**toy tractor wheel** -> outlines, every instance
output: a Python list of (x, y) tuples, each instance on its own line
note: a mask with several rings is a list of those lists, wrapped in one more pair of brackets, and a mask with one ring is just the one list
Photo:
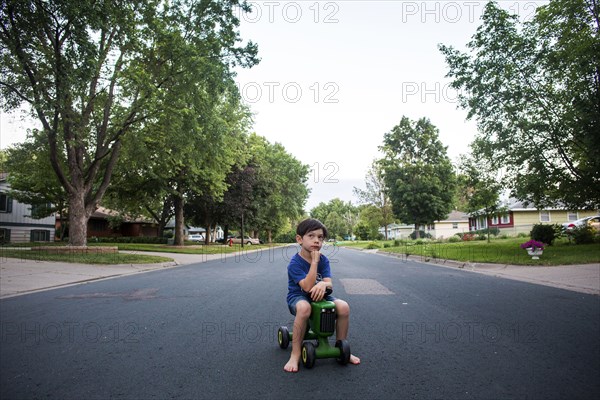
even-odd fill
[(278, 343), (281, 349), (287, 349), (289, 345), (289, 332), (287, 327), (283, 326), (280, 326), (278, 330)]
[(349, 362), (351, 353), (349, 344), (347, 340), (337, 340), (335, 346), (340, 349), (340, 357), (336, 359), (341, 365), (345, 365)]
[(310, 342), (304, 342), (302, 348), (302, 361), (305, 368), (309, 369), (313, 367), (316, 359), (316, 353), (314, 344)]

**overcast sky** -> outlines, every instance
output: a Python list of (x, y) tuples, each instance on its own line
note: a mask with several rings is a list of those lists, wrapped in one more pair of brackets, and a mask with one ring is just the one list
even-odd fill
[[(261, 63), (252, 69), (239, 71), (238, 81), (243, 97), (255, 112), (255, 131), (273, 142), (280, 142), (301, 161), (314, 167), (310, 180), (312, 193), (305, 208), (309, 210), (320, 202), (338, 197), (345, 201), (357, 202), (352, 193), (353, 186), (364, 187), (364, 177), (372, 161), (380, 156), (378, 148), (382, 143), (384, 134), (392, 129), (404, 115), (414, 120), (426, 116), (439, 128), (441, 141), (448, 147), (448, 154), (453, 161), (466, 152), (476, 132), (475, 122), (466, 121), (466, 112), (456, 107), (456, 92), (450, 88), (444, 58), (436, 47), (440, 42), (463, 50), (479, 24), (486, 1), (308, 1), (264, 1), (252, 2), (255, 11), (249, 14), (240, 13), (242, 38), (258, 42)], [(537, 6), (546, 2), (520, 1), (500, 1), (501, 6), (526, 19), (531, 18)]]
[[(476, 132), (475, 122), (465, 120), (467, 112), (456, 108), (456, 93), (449, 86), (446, 64), (436, 45), (442, 43), (463, 49), (479, 24), (486, 1), (309, 1), (252, 1), (253, 13), (237, 11), (241, 20), (241, 37), (258, 43), (261, 62), (250, 70), (238, 70), (237, 79), (243, 98), (255, 113), (254, 131), (271, 141), (283, 144), (290, 153), (313, 168), (309, 181), (312, 193), (305, 207), (307, 211), (321, 202), (326, 202), (335, 197), (358, 204), (351, 191), (354, 186), (363, 187), (365, 174), (373, 160), (379, 157), (378, 147), (382, 143), (383, 135), (394, 127), (404, 115), (414, 120), (427, 116), (439, 130), (441, 140), (448, 148), (448, 154), (453, 161), (466, 151)], [(25, 125), (15, 115), (0, 115), (0, 149), (25, 139)], [(548, 1), (499, 1), (506, 8), (525, 20), (531, 18), (537, 6)]]

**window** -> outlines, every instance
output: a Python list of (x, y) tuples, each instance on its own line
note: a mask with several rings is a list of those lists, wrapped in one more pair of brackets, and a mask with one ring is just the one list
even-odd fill
[(575, 211), (570, 211), (568, 212), (567, 213), (567, 221), (576, 221), (578, 218), (578, 213)]
[(454, 229), (458, 229), (458, 223), (452, 223), (452, 228)]
[(33, 242), (45, 242), (50, 241), (50, 231), (48, 230), (32, 230), (30, 234), (30, 241)]
[(540, 211), (540, 222), (550, 222), (550, 212), (548, 211)]
[(478, 220), (478, 227), (479, 229), (483, 229), (487, 228), (487, 219), (484, 217), (479, 217)]
[(89, 222), (89, 227), (91, 231), (98, 232), (102, 232), (108, 229), (108, 222), (104, 220), (98, 219), (90, 219)]
[(13, 212), (12, 211), (12, 198), (11, 198), (5, 193), (0, 193), (0, 212), (9, 213)]
[(3, 244), (10, 243), (11, 230), (10, 229), (0, 228), (0, 244)]
[(491, 220), (492, 225), (498, 225), (498, 216), (496, 215), (495, 214), (492, 218), (492, 222)]
[(502, 214), (501, 220), (501, 224), (509, 224), (510, 222), (510, 216), (508, 214), (504, 214), (503, 216)]

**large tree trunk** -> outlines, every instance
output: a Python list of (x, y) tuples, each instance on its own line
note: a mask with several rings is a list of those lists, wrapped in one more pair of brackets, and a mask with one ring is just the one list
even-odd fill
[(272, 242), (272, 231), (271, 229), (267, 229), (268, 241), (269, 244), (273, 243)]
[(84, 195), (81, 193), (76, 193), (71, 195), (69, 201), (69, 245), (74, 246), (87, 246), (87, 225), (91, 211), (88, 215), (85, 204)]
[(183, 198), (179, 196), (174, 196), (175, 220), (175, 232), (174, 245), (180, 246), (184, 246), (184, 215), (183, 202)]
[(420, 233), (419, 229), (420, 223), (415, 223), (415, 239), (419, 239), (420, 237)]
[(211, 232), (212, 227), (210, 223), (205, 223), (205, 236), (204, 241), (205, 245), (209, 245), (210, 242)]

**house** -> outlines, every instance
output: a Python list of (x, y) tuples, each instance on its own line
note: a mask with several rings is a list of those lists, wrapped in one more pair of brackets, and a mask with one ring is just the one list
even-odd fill
[[(456, 234), (469, 231), (469, 216), (464, 212), (453, 210), (446, 219), (434, 222), (433, 224), (421, 225), (420, 229), (430, 235), (434, 238), (439, 239), (447, 238)], [(388, 227), (388, 240), (408, 238), (414, 230), (414, 225), (402, 224), (390, 224)], [(385, 234), (384, 227), (379, 228), (379, 232), (383, 235)]]
[(453, 210), (445, 220), (435, 222), (433, 232), (429, 232), (437, 239), (441, 239), (446, 238), (453, 236), (458, 233), (463, 233), (469, 231), (469, 214), (460, 211)]
[[(151, 237), (158, 237), (158, 224), (150, 220), (142, 218), (132, 218), (124, 217), (117, 226), (111, 226), (110, 220), (119, 217), (119, 213), (113, 210), (108, 209), (104, 207), (98, 207), (96, 211), (89, 217), (87, 228), (87, 237), (136, 237), (140, 236)], [(57, 231), (61, 226), (61, 220), (57, 217), (55, 222)]]
[(498, 228), (501, 234), (516, 235), (520, 233), (529, 233), (535, 224), (561, 224), (567, 222), (574, 221), (583, 217), (597, 215), (599, 210), (569, 210), (564, 207), (559, 207), (538, 209), (531, 205), (527, 205), (511, 197), (503, 206), (506, 211), (500, 215), (496, 215), (486, 219), (486, 216), (471, 216), (469, 219), (469, 225), (471, 230), (477, 230), (489, 228)]
[[(387, 231), (388, 239), (391, 240), (406, 238), (414, 231), (414, 225), (398, 224), (392, 223), (387, 226)], [(385, 227), (380, 227), (377, 231), (385, 238)]]
[(8, 173), (0, 173), (0, 244), (9, 243), (38, 242), (54, 241), (55, 231), (55, 216), (53, 215), (39, 219), (31, 218), (33, 206), (21, 203), (10, 197), (9, 193), (10, 187), (7, 181)]

